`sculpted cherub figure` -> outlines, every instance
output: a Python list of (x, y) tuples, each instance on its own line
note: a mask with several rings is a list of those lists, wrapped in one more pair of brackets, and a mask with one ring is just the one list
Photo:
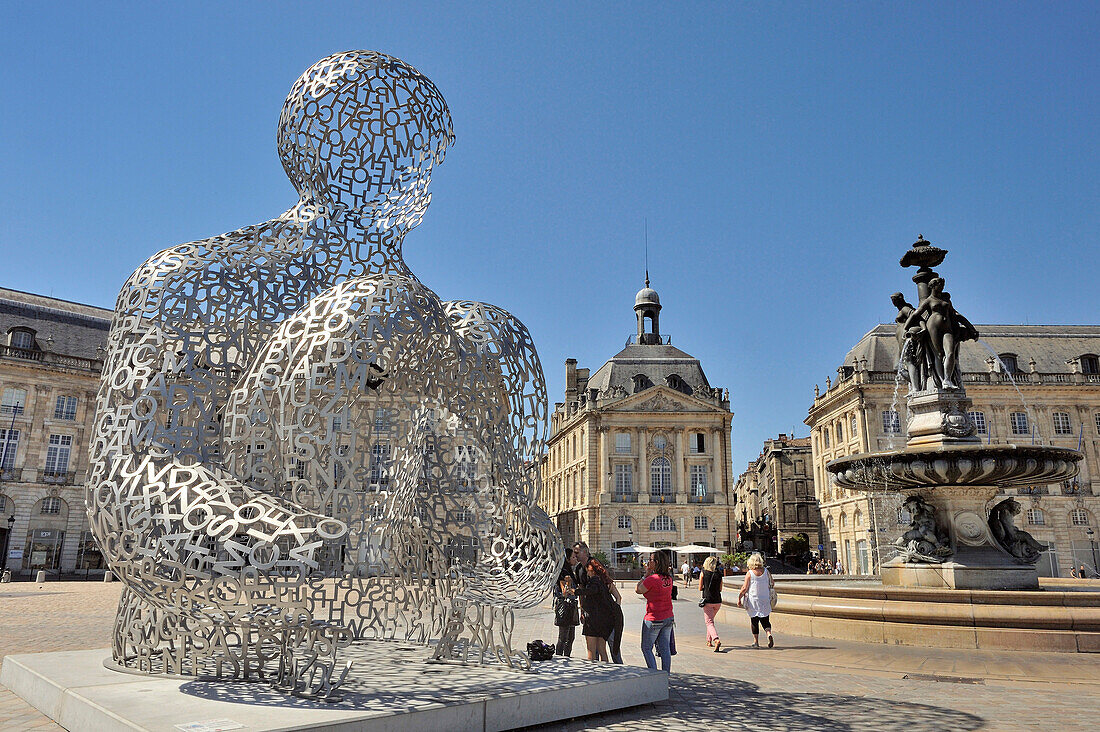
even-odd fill
[(151, 672), (275, 678), (291, 691), (328, 694), (340, 681), (334, 669), (338, 650), (358, 637), (437, 641), (437, 656), (524, 661), (509, 645), (511, 608), (539, 602), (549, 589), (560, 540), (538, 507), (536, 467), (547, 409), (541, 369), (526, 329), (506, 312), (478, 302), (445, 303), (415, 278), (401, 257), (402, 240), (427, 210), (431, 172), (453, 141), (447, 104), (431, 81), (397, 58), (355, 50), (322, 59), (299, 77), (283, 107), (277, 142), (285, 170), (299, 193), (299, 203), (275, 220), (162, 251), (138, 268), (120, 291), (98, 401), (87, 496), (92, 528), (115, 574), (126, 584), (116, 623), (114, 661)]

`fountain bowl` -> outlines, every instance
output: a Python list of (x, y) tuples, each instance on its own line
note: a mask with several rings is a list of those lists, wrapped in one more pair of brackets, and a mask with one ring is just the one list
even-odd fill
[(939, 486), (997, 486), (1001, 487), (1056, 483), (1073, 478), (1078, 473), (1083, 454), (1073, 449), (1050, 446), (1001, 444), (987, 445), (971, 443), (913, 447), (888, 452), (856, 454), (830, 461), (825, 468), (834, 475), (837, 486), (859, 490), (888, 489), (922, 489), (934, 492)]

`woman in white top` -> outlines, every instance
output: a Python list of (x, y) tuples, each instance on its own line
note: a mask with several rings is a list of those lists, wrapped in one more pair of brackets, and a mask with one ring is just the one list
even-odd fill
[(745, 607), (749, 614), (754, 641), (752, 647), (759, 648), (759, 626), (763, 626), (768, 638), (768, 648), (774, 647), (774, 643), (769, 616), (771, 611), (771, 592), (774, 585), (774, 581), (764, 563), (763, 557), (757, 552), (750, 557), (747, 564), (748, 570), (738, 597), (738, 607)]

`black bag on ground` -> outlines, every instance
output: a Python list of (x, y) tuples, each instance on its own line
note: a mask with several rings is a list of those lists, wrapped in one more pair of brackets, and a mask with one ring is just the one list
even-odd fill
[(673, 600), (677, 600), (678, 598), (678, 589), (674, 582), (671, 591), (671, 599)]
[(540, 639), (527, 643), (527, 652), (529, 657), (532, 662), (545, 661), (550, 660), (554, 657), (555, 650), (553, 646), (548, 645)]

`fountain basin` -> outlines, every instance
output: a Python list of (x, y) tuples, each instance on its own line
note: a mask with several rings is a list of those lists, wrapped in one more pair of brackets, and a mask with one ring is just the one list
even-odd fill
[(890, 452), (856, 454), (830, 461), (825, 468), (835, 476), (836, 485), (850, 489), (921, 489), (938, 492), (942, 486), (997, 486), (1001, 487), (1056, 483), (1077, 476), (1083, 455), (1076, 450), (1052, 446), (1003, 444), (995, 445), (971, 444), (954, 444), (934, 447), (912, 447)]
[[(1080, 584), (1073, 592), (1062, 586), (1068, 581), (1043, 578), (1041, 590), (1020, 592), (889, 587), (869, 577), (861, 580), (792, 576), (775, 578), (779, 601), (771, 616), (778, 631), (813, 637), (899, 645), (1035, 651), (1100, 652), (1100, 581)], [(734, 624), (744, 623), (744, 612), (733, 602), (739, 583), (726, 582), (731, 591), (718, 618)]]

